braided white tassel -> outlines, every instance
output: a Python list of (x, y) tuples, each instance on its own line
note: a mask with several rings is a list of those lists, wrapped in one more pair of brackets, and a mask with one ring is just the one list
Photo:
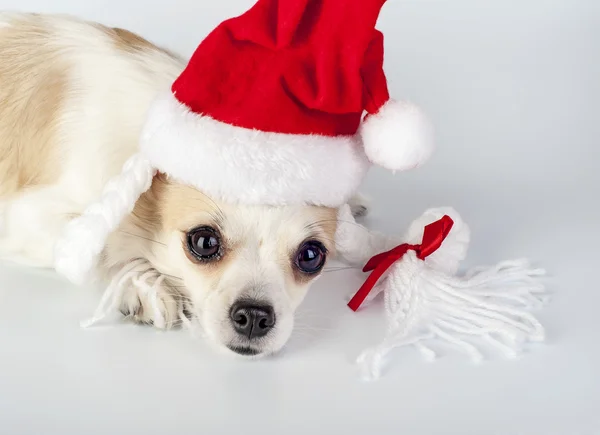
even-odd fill
[(137, 153), (125, 163), (122, 172), (108, 183), (100, 200), (87, 208), (81, 216), (72, 220), (66, 225), (64, 233), (55, 246), (55, 269), (75, 284), (82, 284), (89, 279), (95, 268), (98, 256), (102, 251), (109, 234), (117, 228), (124, 217), (132, 211), (139, 196), (150, 188), (155, 172), (150, 162)]
[(394, 348), (413, 345), (429, 360), (435, 359), (436, 354), (427, 344), (440, 340), (467, 353), (475, 363), (483, 360), (482, 347), (495, 348), (509, 358), (516, 358), (527, 343), (544, 341), (544, 328), (530, 311), (540, 307), (547, 301), (544, 286), (535, 279), (544, 274), (543, 270), (530, 268), (526, 260), (499, 263), (496, 267), (480, 268), (461, 277), (453, 276), (438, 271), (416, 257), (415, 251), (410, 251), (392, 269), (382, 284), (388, 321), (388, 332), (380, 344), (363, 352), (358, 360), (366, 379), (375, 379), (380, 376), (384, 358)]
[[(547, 303), (545, 288), (537, 279), (546, 273), (542, 270), (531, 268), (526, 260), (502, 262), (495, 266), (475, 268), (463, 276), (456, 275), (460, 261), (465, 257), (469, 238), (469, 229), (454, 210), (447, 208), (429, 210), (414, 222), (404, 240), (411, 244), (420, 243), (425, 225), (435, 221), (444, 215), (450, 216), (455, 224), (440, 247), (424, 260), (418, 259), (416, 251), (410, 250), (385, 273), (371, 293), (368, 300), (378, 293), (383, 292), (388, 322), (388, 330), (381, 343), (363, 352), (357, 360), (365, 379), (376, 379), (380, 377), (384, 359), (392, 349), (405, 346), (414, 346), (428, 360), (434, 360), (437, 354), (429, 347), (436, 341), (441, 341), (468, 354), (476, 362), (483, 360), (482, 348), (494, 348), (510, 358), (516, 358), (528, 343), (544, 341), (544, 328), (531, 312)], [(365, 228), (347, 221), (342, 231), (337, 234), (352, 238), (340, 241), (347, 250), (354, 240), (364, 239)], [(381, 235), (373, 237), (382, 246)]]

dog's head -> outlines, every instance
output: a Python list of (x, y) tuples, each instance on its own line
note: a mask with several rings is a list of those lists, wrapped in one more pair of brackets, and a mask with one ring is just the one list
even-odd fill
[[(134, 212), (137, 230), (143, 230), (147, 238), (160, 243), (148, 242), (146, 256), (160, 272), (175, 277), (177, 288), (188, 303), (187, 308), (201, 325), (206, 336), (214, 343), (242, 355), (263, 355), (275, 352), (285, 344), (293, 329), (295, 310), (305, 296), (310, 285), (322, 272), (327, 259), (335, 250), (336, 210), (322, 207), (306, 206), (287, 206), (279, 207), (234, 205), (215, 201), (196, 189), (172, 182), (159, 175), (149, 192), (139, 201)], [(144, 238), (135, 243), (144, 244)]]

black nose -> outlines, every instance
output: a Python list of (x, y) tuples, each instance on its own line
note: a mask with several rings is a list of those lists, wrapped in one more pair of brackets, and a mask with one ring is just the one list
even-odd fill
[(272, 306), (259, 303), (256, 301), (240, 301), (233, 304), (230, 313), (230, 318), (236, 332), (250, 339), (258, 338), (264, 336), (272, 329), (275, 324), (275, 314)]

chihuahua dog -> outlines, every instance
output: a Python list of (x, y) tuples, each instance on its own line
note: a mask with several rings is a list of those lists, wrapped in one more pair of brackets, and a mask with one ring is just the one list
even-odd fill
[[(184, 59), (128, 31), (64, 16), (0, 12), (0, 257), (33, 267), (53, 267), (53, 248), (66, 222), (82, 213), (101, 193), (108, 180), (119, 173), (125, 160), (137, 151), (138, 139), (147, 111), (156, 94), (168, 88), (187, 64)], [(157, 303), (167, 326), (177, 325), (181, 308), (189, 319), (198, 323), (212, 343), (241, 355), (266, 355), (278, 351), (287, 341), (293, 329), (294, 313), (312, 283), (321, 273), (328, 257), (335, 253), (336, 209), (313, 206), (239, 206), (219, 201), (192, 187), (180, 184), (159, 173), (148, 191), (138, 201), (132, 213), (111, 236), (101, 257), (100, 269), (108, 280), (126, 265), (135, 260), (141, 270), (161, 277)], [(120, 311), (141, 323), (152, 323), (152, 308), (147, 296), (133, 286), (122, 298)], [(367, 212), (362, 197), (355, 197), (350, 204), (355, 216)]]

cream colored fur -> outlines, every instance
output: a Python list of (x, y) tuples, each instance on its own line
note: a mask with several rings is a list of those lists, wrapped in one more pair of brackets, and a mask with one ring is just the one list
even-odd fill
[[(52, 267), (54, 243), (65, 223), (98, 198), (107, 180), (117, 174), (125, 160), (137, 150), (139, 134), (149, 106), (156, 95), (167, 90), (185, 66), (185, 61), (136, 35), (121, 29), (112, 29), (66, 16), (0, 13), (0, 257), (38, 267)], [(261, 343), (261, 352), (267, 354), (282, 348), (292, 330), (294, 311), (303, 298), (312, 280), (295, 272), (290, 260), (299, 244), (308, 237), (321, 241), (332, 251), (336, 222), (336, 210), (317, 207), (240, 207), (218, 202), (195, 189), (177, 184), (159, 174), (149, 192), (140, 198), (134, 211), (110, 238), (103, 254), (101, 267), (108, 278), (132, 259), (143, 258), (148, 268), (168, 277), (160, 289), (161, 310), (169, 326), (176, 324), (177, 311), (183, 306), (194, 321), (201, 325), (211, 341), (222, 347), (235, 340), (231, 328), (225, 326), (228, 308), (239, 296), (268, 299), (274, 306), (278, 320), (274, 333)], [(219, 225), (229, 248), (222, 260), (208, 265), (197, 265), (185, 254), (185, 231), (201, 224)], [(123, 299), (121, 309), (139, 322), (149, 322), (148, 301), (133, 288)], [(365, 212), (363, 201), (359, 197), (351, 203), (357, 215)]]

